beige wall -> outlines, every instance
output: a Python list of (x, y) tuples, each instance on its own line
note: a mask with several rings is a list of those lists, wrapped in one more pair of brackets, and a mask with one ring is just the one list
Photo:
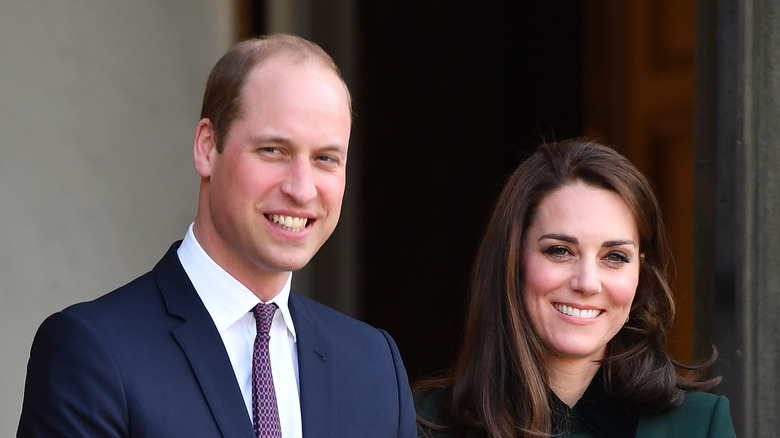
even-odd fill
[(26, 362), (36, 326), (49, 314), (69, 304), (101, 295), (149, 269), (171, 242), (182, 237), (195, 212), (198, 179), (192, 167), (191, 148), (203, 85), (210, 67), (233, 40), (234, 2), (205, 0), (182, 2), (155, 0), (114, 1), (48, 0), (30, 2), (0, 0), (0, 246), (0, 339), (3, 352), (0, 363), (0, 436), (14, 436), (20, 410)]

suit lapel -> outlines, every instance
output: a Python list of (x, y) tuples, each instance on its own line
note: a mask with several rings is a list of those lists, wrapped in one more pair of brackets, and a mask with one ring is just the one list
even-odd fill
[(336, 358), (333, 357), (329, 340), (325, 337), (309, 304), (297, 293), (291, 292), (289, 303), (297, 337), (297, 344), (300, 386), (300, 398), (303, 436), (312, 436), (335, 437), (337, 429), (336, 407), (337, 393), (335, 382), (335, 368)]
[(217, 424), (224, 437), (254, 437), (252, 426), (230, 361), (219, 334), (210, 316), (202, 303), (179, 261), (176, 251), (179, 245), (177, 241), (154, 269), (153, 273), (170, 314), (182, 319), (182, 323), (171, 332), (187, 357)]

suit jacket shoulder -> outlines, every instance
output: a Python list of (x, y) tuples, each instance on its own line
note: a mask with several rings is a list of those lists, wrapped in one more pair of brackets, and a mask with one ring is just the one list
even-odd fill
[(34, 339), (28, 364), (22, 413), (17, 434), (21, 437), (74, 436), (127, 437), (153, 436), (158, 437), (242, 437), (253, 437), (252, 426), (228, 357), (216, 328), (178, 260), (175, 243), (151, 272), (93, 301), (73, 305), (47, 318), (40, 327)]
[(349, 348), (362, 340), (371, 344), (380, 345), (388, 343), (395, 345), (394, 341), (385, 331), (334, 309), (295, 291), (291, 291), (290, 298), (290, 306), (296, 327), (299, 320), (303, 320), (308, 324), (315, 324), (327, 333), (338, 334), (341, 342), (345, 347)]
[(637, 433), (637, 438), (650, 438), (657, 437), (682, 436), (689, 438), (732, 438), (736, 437), (732, 422), (727, 398), (713, 394), (698, 392), (688, 392), (682, 405), (667, 412), (653, 415), (645, 415), (640, 421)]
[(294, 321), (297, 337), (301, 406), (304, 436), (311, 435), (326, 437), (415, 437), (415, 413), (407, 375), (395, 342), (385, 331), (373, 327), (292, 291), (290, 298), (290, 310)]

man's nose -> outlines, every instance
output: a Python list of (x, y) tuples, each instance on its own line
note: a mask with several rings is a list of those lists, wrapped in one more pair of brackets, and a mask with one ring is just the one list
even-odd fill
[(289, 170), (281, 186), (282, 192), (300, 205), (304, 205), (313, 200), (317, 195), (317, 191), (314, 179), (312, 164), (308, 160), (300, 159), (291, 163)]

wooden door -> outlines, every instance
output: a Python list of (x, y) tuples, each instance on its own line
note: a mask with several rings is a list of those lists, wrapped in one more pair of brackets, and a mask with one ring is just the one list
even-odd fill
[(589, 0), (584, 3), (584, 126), (586, 135), (609, 143), (626, 155), (653, 183), (661, 202), (671, 236), (677, 275), (673, 287), (677, 305), (677, 315), (671, 338), (671, 353), (677, 360), (690, 361), (692, 356), (693, 222), (694, 140), (693, 136), (695, 23), (695, 0)]

